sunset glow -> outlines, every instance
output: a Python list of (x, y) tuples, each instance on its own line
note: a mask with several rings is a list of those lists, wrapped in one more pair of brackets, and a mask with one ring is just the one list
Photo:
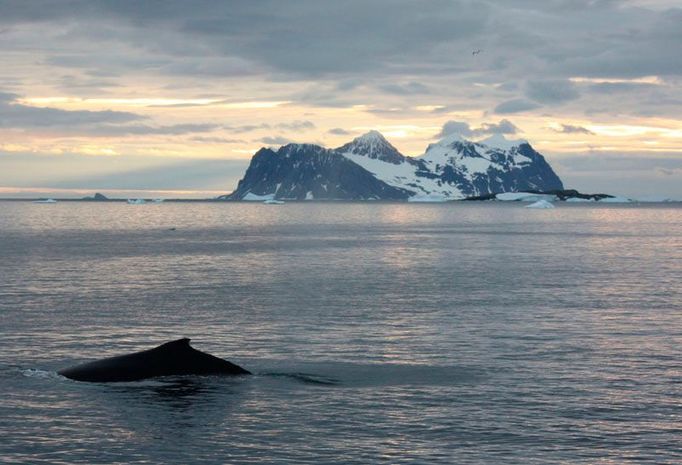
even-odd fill
[[(41, 155), (40, 165), (48, 172), (57, 160), (45, 160), (44, 155), (102, 157), (103, 171), (115, 156), (195, 160), (218, 159), (241, 160), (244, 167), (256, 149), (296, 141), (336, 147), (369, 130), (378, 129), (403, 153), (417, 157), (436, 139), (446, 121), (458, 121), (473, 129), (491, 127), (506, 119), (516, 129), (505, 137), (527, 140), (551, 162), (568, 184), (595, 191), (609, 187), (648, 193), (663, 185), (670, 196), (681, 190), (672, 187), (681, 183), (682, 118), (678, 96), (682, 90), (681, 70), (672, 65), (680, 55), (668, 46), (661, 52), (671, 18), (682, 14), (664, 4), (630, 2), (621, 6), (591, 5), (590, 18), (596, 29), (643, 27), (639, 40), (609, 36), (577, 35), (569, 26), (580, 18), (550, 5), (512, 9), (499, 5), (455, 7), (442, 11), (425, 8), (425, 24), (405, 13), (395, 17), (398, 23), (423, 30), (410, 37), (410, 46), (382, 42), (381, 29), (362, 32), (364, 48), (356, 49), (350, 36), (338, 42), (309, 31), (305, 39), (324, 45), (326, 54), (304, 53), (285, 41), (276, 42), (251, 30), (223, 30), (223, 40), (200, 31), (186, 32), (181, 19), (161, 15), (148, 26), (171, 41), (140, 44), (131, 37), (136, 29), (132, 16), (102, 16), (93, 21), (103, 28), (125, 27), (131, 38), (119, 34), (116, 41), (93, 34), (77, 11), (66, 9), (53, 12), (71, 20), (68, 26), (57, 26), (25, 15), (5, 22), (0, 49), (5, 67), (0, 75), (0, 154), (23, 156), (25, 169), (35, 171), (35, 156)], [(439, 16), (451, 29), (464, 21), (468, 28), (462, 37), (430, 37), (422, 32)], [(295, 27), (296, 15), (274, 9), (259, 28)], [(607, 171), (630, 165), (633, 157), (638, 160), (629, 176), (642, 178), (638, 183), (619, 183)], [(523, 41), (522, 24), (542, 38), (530, 46), (515, 46), (507, 37)], [(371, 7), (361, 15), (376, 26), (385, 24), (384, 11)], [(224, 189), (229, 192), (238, 178), (238, 173), (225, 173)], [(187, 185), (169, 184), (168, 189), (201, 189), (194, 180)], [(233, 53), (219, 48), (221, 40), (236, 44)], [(187, 50), (178, 54), (169, 45), (177, 39)], [(3, 187), (14, 186), (9, 175), (0, 178)], [(323, 23), (330, 20), (322, 11), (313, 22)], [(603, 41), (603, 52), (587, 52)], [(543, 24), (535, 23), (534, 14), (543, 14)], [(489, 25), (507, 18), (504, 28)], [(349, 28), (357, 13), (349, 10)], [(43, 34), (59, 47), (48, 46)], [(202, 14), (188, 11), (189, 20)], [(570, 46), (564, 40), (570, 29)], [(483, 49), (473, 57), (471, 49)]]

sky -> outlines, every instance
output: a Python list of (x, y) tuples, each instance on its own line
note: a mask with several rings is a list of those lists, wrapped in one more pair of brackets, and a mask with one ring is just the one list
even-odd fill
[(474, 140), (498, 133), (527, 140), (544, 155), (568, 188), (638, 197), (682, 197), (682, 11), (679, 0), (506, 0), (502, 1), (432, 0), (255, 0), (251, 1), (103, 0), (0, 0), (0, 197), (48, 195), (79, 196), (99, 191), (117, 197), (145, 191), (159, 197), (204, 197), (231, 192), (258, 148), (300, 141), (336, 147), (369, 130), (380, 130), (404, 155), (418, 156), (444, 133), (457, 132)]

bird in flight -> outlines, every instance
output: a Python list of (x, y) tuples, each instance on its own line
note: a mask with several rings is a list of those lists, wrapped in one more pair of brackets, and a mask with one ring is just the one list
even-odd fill
[(474, 56), (479, 54), (483, 51), (481, 49), (477, 49), (472, 52), (472, 56)]

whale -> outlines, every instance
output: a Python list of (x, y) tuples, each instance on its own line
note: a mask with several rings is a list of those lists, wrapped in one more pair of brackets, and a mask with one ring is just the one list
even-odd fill
[(88, 382), (117, 382), (136, 381), (151, 378), (167, 376), (206, 375), (250, 375), (251, 373), (243, 368), (228, 361), (190, 347), (190, 338), (183, 338), (168, 342), (151, 349), (139, 352), (102, 359), (59, 370), (59, 374), (72, 380)]

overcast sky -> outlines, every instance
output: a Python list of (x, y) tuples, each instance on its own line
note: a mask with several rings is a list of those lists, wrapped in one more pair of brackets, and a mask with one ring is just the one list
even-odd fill
[(568, 187), (640, 197), (658, 195), (682, 198), (682, 11), (679, 0), (520, 0), (486, 1), (443, 0), (225, 1), (116, 0), (0, 1), (0, 196), (49, 192), (152, 190), (181, 192), (188, 197), (231, 191), (258, 147), (308, 141), (335, 148), (369, 129), (378, 129), (404, 154), (417, 156), (442, 133), (457, 131), (474, 140), (492, 133), (526, 139), (547, 158)]

